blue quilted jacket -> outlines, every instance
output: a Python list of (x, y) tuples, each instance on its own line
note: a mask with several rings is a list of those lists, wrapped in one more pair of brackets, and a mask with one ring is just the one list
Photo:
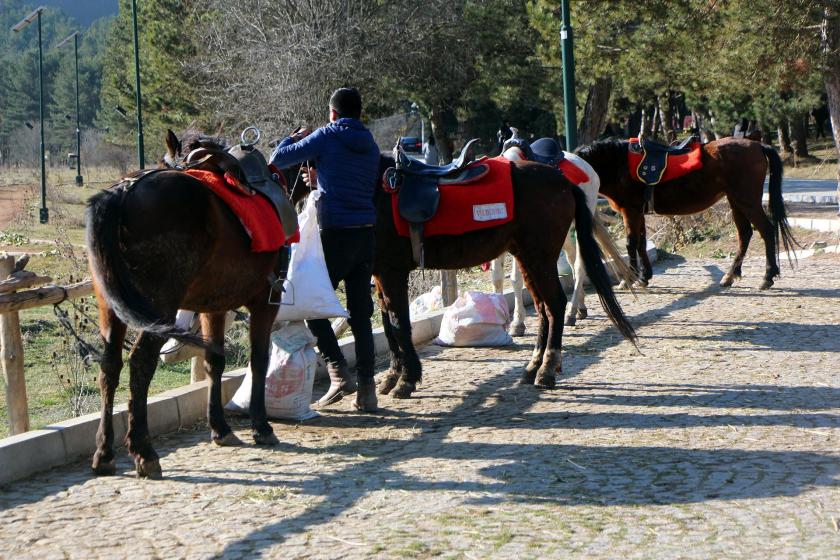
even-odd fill
[(271, 163), (281, 169), (309, 160), (314, 161), (317, 170), (318, 188), (321, 194), (318, 204), (318, 218), (321, 229), (350, 227), (375, 224), (375, 212), (373, 200), (379, 166), (380, 151), (370, 131), (357, 119), (343, 118), (318, 129), (297, 143), (288, 136), (279, 144), (271, 156)]

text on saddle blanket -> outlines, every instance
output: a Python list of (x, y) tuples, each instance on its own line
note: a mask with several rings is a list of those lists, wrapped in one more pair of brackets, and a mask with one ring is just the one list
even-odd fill
[(223, 201), (237, 217), (251, 240), (251, 251), (256, 252), (272, 252), (278, 250), (288, 243), (298, 242), (299, 236), (297, 232), (288, 238), (285, 236), (282, 225), (273, 205), (265, 198), (257, 193), (249, 194), (236, 185), (230, 184), (224, 175), (204, 170), (191, 169), (184, 172), (200, 181)]
[(672, 180), (702, 168), (702, 145), (699, 141), (690, 141), (686, 145), (671, 149), (648, 142), (640, 143), (637, 138), (631, 138), (629, 142), (628, 155), (628, 170), (633, 179), (645, 185), (652, 186)]
[[(472, 231), (499, 226), (512, 220), (514, 216), (514, 203), (510, 161), (501, 157), (480, 160), (479, 164), (485, 164), (489, 167), (488, 172), (478, 180), (461, 184), (457, 183), (439, 185), (440, 200), (435, 216), (425, 223), (424, 237), (439, 235), (458, 235)], [(409, 224), (399, 213), (399, 191), (392, 193), (392, 213), (397, 232), (400, 236), (409, 237)]]

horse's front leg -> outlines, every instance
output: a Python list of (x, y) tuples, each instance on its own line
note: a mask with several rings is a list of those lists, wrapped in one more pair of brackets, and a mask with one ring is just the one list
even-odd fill
[(222, 400), (222, 376), (225, 367), (224, 344), (224, 336), (226, 312), (206, 314), (200, 316), (203, 335), (214, 345), (205, 350), (204, 366), (208, 381), (208, 391), (207, 416), (213, 442), (220, 446), (241, 445), (241, 441), (232, 431), (225, 419)]
[(647, 286), (653, 275), (651, 262), (647, 250), (647, 241), (646, 226), (644, 218), (642, 214), (639, 235), (638, 250), (642, 264), (642, 272), (639, 283), (643, 286)]
[[(630, 267), (637, 277), (641, 278), (638, 260), (639, 256), (639, 236), (642, 211), (633, 209), (622, 209), (622, 213), (623, 217), (626, 235), (626, 248)], [(618, 288), (627, 288), (626, 282), (623, 279)]]
[(129, 419), (126, 441), (128, 450), (134, 459), (137, 476), (158, 479), (162, 477), (162, 473), (158, 455), (152, 445), (148, 425), (148, 414), (147, 403), (149, 386), (155, 372), (160, 350), (166, 340), (164, 337), (144, 331), (138, 339), (129, 356), (130, 378), (130, 397), (128, 405)]
[(395, 385), (389, 389), (389, 385), (393, 384), (394, 371), (390, 372), (382, 382), (379, 389), (381, 394), (388, 394), (396, 398), (408, 398), (416, 389), (416, 385), (422, 380), (422, 368), (420, 360), (412, 341), (412, 332), (409, 314), (408, 291), (408, 270), (388, 269), (377, 274), (376, 279), (377, 286), (380, 297), (380, 304), (384, 313), (383, 320), (388, 322), (401, 359), (402, 370)]
[(101, 414), (99, 426), (96, 436), (97, 447), (92, 460), (92, 469), (98, 475), (110, 475), (116, 473), (116, 458), (113, 448), (114, 433), (113, 428), (113, 409), (115, 392), (119, 383), (120, 372), (123, 366), (122, 352), (126, 329), (126, 325), (118, 319), (112, 309), (105, 304), (104, 300), (100, 300), (100, 331), (104, 346), (100, 367), (99, 381), (101, 398)]
[(277, 306), (271, 304), (261, 298), (260, 303), (249, 306), (250, 315), (249, 334), (251, 350), (250, 358), (252, 379), (251, 396), (249, 408), (253, 438), (257, 445), (275, 445), (279, 443), (267, 418), (265, 403), (265, 383), (269, 360), (270, 336), (272, 324), (277, 313)]

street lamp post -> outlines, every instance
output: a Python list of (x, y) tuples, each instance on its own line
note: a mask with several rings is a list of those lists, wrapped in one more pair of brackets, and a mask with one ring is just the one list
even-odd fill
[(80, 186), (83, 185), (83, 178), (81, 174), (81, 143), (80, 124), (79, 77), (78, 54), (78, 42), (79, 32), (74, 32), (55, 47), (59, 48), (68, 42), (72, 38), (74, 42), (75, 70), (75, 76), (76, 88), (75, 92), (76, 100), (76, 136), (77, 146), (76, 157), (77, 175), (75, 179), (76, 185)]
[(140, 68), (137, 17), (137, 9), (136, 0), (132, 0), (133, 39), (134, 43), (135, 67), (135, 75), (137, 130), (137, 144), (139, 167), (142, 170), (145, 166), (143, 129), (142, 122), (141, 97)]
[(46, 205), (46, 180), (45, 157), (44, 111), (43, 64), (41, 13), (47, 9), (42, 6), (32, 12), (11, 28), (15, 32), (19, 32), (33, 22), (37, 20), (38, 32), (38, 38), (39, 60), (38, 64), (39, 72), (39, 108), (40, 130), (40, 156), (41, 178), (41, 205), (39, 215), (40, 223), (48, 223), (49, 215)]
[(570, 19), (569, 0), (561, 0), (561, 7), (562, 13), (561, 42), (564, 102), (564, 115), (566, 138), (566, 151), (572, 151), (577, 145), (577, 139), (575, 78), (573, 36), (573, 31)]

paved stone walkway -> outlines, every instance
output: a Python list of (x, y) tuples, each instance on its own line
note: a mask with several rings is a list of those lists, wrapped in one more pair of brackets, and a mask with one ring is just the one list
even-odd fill
[[(165, 481), (136, 481), (123, 455), (119, 476), (93, 480), (85, 462), (59, 469), (0, 490), (0, 557), (77, 558), (110, 557), (155, 558), (257, 557), (276, 558), (566, 558), (838, 558), (840, 540), (840, 256), (826, 255), (804, 260), (769, 292), (757, 292), (764, 259), (748, 259), (743, 283), (725, 292), (716, 286), (728, 262), (663, 260), (651, 288), (636, 299), (620, 296), (640, 333), (643, 355), (639, 355), (608, 326), (594, 298), (590, 306), (593, 317), (565, 334), (565, 381), (557, 391), (545, 392), (515, 386), (533, 339), (503, 349), (445, 349), (429, 345), (423, 351), (426, 379), (416, 398), (406, 401), (383, 400), (381, 414), (365, 417), (350, 413), (346, 402), (321, 418), (301, 425), (276, 424), (283, 445), (272, 451), (251, 446), (224, 450), (210, 445), (205, 427), (158, 439)], [(244, 440), (246, 424), (236, 421)]]

